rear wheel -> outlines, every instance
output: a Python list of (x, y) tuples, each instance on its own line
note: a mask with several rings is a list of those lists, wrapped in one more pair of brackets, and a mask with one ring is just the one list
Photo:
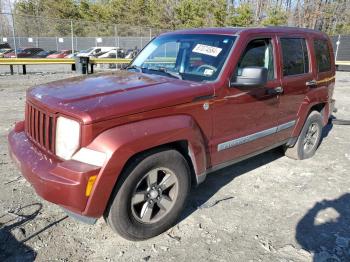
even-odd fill
[(125, 238), (132, 240), (141, 240), (153, 237), (163, 232), (171, 227), (177, 220), (184, 206), (190, 187), (190, 170), (184, 157), (177, 150), (166, 150), (142, 156), (134, 164), (127, 167), (121, 178), (119, 185), (111, 201), (107, 214), (107, 220), (112, 229)]
[(296, 143), (293, 147), (286, 148), (285, 155), (291, 158), (299, 160), (310, 158), (314, 155), (318, 147), (321, 140), (322, 135), (323, 123), (322, 117), (320, 113), (316, 111), (312, 111), (309, 115), (299, 136)]

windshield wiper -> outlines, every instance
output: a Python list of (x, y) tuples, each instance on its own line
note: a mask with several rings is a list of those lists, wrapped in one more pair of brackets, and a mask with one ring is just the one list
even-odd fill
[(127, 67), (126, 66), (126, 70), (137, 70), (138, 72), (142, 72), (142, 68), (140, 66), (132, 65)]
[(164, 73), (172, 77), (182, 80), (183, 78), (181, 74), (177, 72), (168, 71), (165, 67), (162, 67), (158, 68), (143, 68), (147, 70), (160, 72)]

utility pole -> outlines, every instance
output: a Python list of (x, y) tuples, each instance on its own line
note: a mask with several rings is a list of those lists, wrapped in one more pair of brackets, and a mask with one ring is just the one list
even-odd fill
[(10, 10), (12, 21), (12, 31), (14, 46), (14, 50), (15, 56), (17, 59), (17, 46), (16, 39), (15, 24), (15, 20), (13, 11), (12, 6), (10, 0), (8, 0), (8, 5), (9, 3)]
[(74, 53), (74, 33), (73, 22), (71, 19), (70, 23), (71, 21), (71, 39), (72, 49), (72, 53)]
[(2, 41), (3, 34), (4, 32), (4, 28), (3, 30), (4, 24), (3, 26), (4, 22), (1, 20), (3, 20), (2, 15), (2, 9), (3, 11), (2, 6), (2, 0), (0, 0), (0, 38), (1, 36), (0, 41)]
[(337, 61), (338, 53), (339, 48), (340, 44), (341, 35), (338, 35), (338, 38), (336, 44), (335, 60), (336, 61)]

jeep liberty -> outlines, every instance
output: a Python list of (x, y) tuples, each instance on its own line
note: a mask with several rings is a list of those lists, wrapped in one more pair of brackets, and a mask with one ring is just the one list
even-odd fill
[(182, 30), (163, 34), (152, 40), (131, 63), (126, 70), (75, 77), (37, 86), (28, 90), (26, 98), (25, 120), (17, 123), (8, 136), (10, 155), (41, 198), (61, 206), (69, 215), (91, 224), (103, 216), (113, 230), (129, 240), (140, 240), (154, 237), (173, 226), (181, 214), (191, 187), (203, 183), (208, 173), (282, 145), (287, 156), (296, 159), (305, 159), (313, 156), (320, 142), (323, 128), (327, 123), (334, 106), (333, 94), (335, 79), (335, 67), (332, 47), (329, 37), (319, 31), (284, 27), (261, 28), (217, 28)]

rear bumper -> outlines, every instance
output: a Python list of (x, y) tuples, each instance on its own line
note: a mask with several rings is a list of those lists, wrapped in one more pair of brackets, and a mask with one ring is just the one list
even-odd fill
[(98, 167), (72, 160), (66, 161), (61, 161), (47, 154), (36, 147), (27, 137), (23, 129), (23, 123), (18, 123), (14, 130), (10, 132), (8, 139), (9, 151), (10, 155), (19, 168), (25, 178), (32, 185), (39, 196), (48, 201), (57, 204), (70, 211), (78, 214), (82, 214), (86, 207), (88, 199), (85, 195), (88, 180), (91, 176), (98, 175), (101, 167)]

